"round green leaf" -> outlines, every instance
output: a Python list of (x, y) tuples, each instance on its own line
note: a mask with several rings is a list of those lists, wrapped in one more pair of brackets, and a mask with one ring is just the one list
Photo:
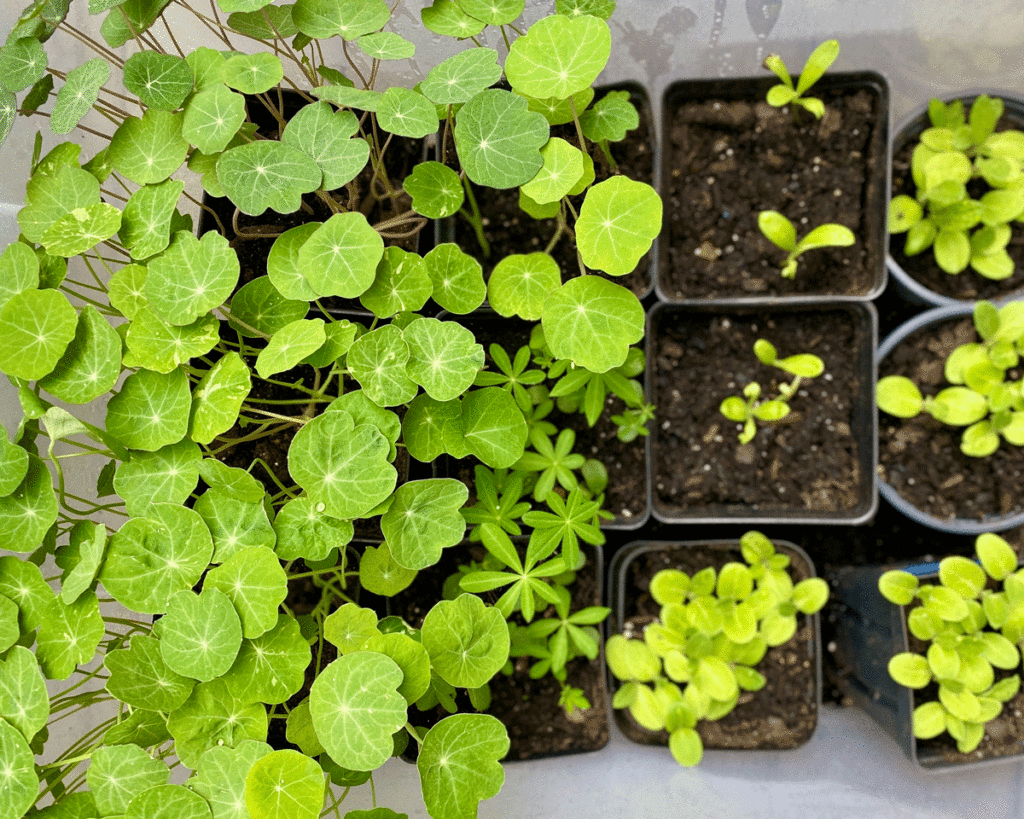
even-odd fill
[(369, 144), (365, 139), (352, 138), (358, 131), (358, 120), (350, 111), (335, 112), (327, 102), (318, 102), (306, 106), (290, 119), (282, 134), (281, 141), (309, 155), (323, 171), (323, 188), (331, 191), (343, 186), (354, 179), (365, 166), (369, 156)]
[(987, 573), (995, 580), (1002, 580), (1011, 574), (1017, 567), (1017, 558), (1015, 552), (1003, 538), (993, 533), (983, 533), (977, 537), (975, 547), (982, 565)]
[(234, 697), (223, 680), (217, 679), (196, 685), (188, 700), (168, 716), (168, 728), (175, 741), (175, 751), (183, 764), (194, 769), (203, 753), (212, 748), (220, 746), (234, 747), (244, 740), (265, 740), (267, 733), (267, 713), (264, 705), (260, 703), (246, 703)]
[(271, 747), (264, 742), (243, 739), (236, 747), (214, 746), (199, 758), (196, 774), (189, 782), (193, 790), (207, 800), (212, 810), (214, 819), (252, 819), (253, 815), (248, 811), (245, 801), (245, 786), (247, 775), (257, 761), (272, 752)]
[(821, 610), (829, 596), (829, 586), (822, 578), (808, 578), (794, 585), (792, 601), (797, 610), (805, 614), (811, 614)]
[(58, 93), (56, 103), (51, 114), (50, 127), (53, 133), (60, 135), (69, 133), (90, 110), (98, 97), (99, 90), (110, 77), (110, 65), (103, 57), (98, 57), (77, 66), (67, 73), (64, 84)]
[[(0, 722), (6, 721), (20, 732), (26, 742), (31, 742), (38, 732), (45, 727), (50, 713), (50, 704), (45, 681), (40, 671), (36, 657), (32, 651), (22, 646), (13, 646), (0, 663)], [(11, 601), (4, 598), (11, 605)]]
[(420, 643), (405, 633), (388, 633), (372, 637), (365, 643), (365, 648), (370, 651), (378, 652), (393, 659), (403, 672), (404, 678), (398, 690), (409, 704), (414, 703), (427, 692), (430, 686), (431, 673), (429, 657), (426, 651)]
[(305, 681), (305, 671), (311, 660), (309, 644), (303, 636), (297, 620), (281, 612), (272, 628), (255, 638), (243, 640), (234, 664), (224, 679), (233, 695), (240, 701), (273, 704), (285, 702), (302, 687)]
[(323, 810), (326, 790), (323, 771), (316, 761), (295, 750), (285, 749), (272, 752), (256, 761), (245, 778), (245, 802), (250, 814), (261, 819), (316, 819)]
[(357, 298), (374, 282), (377, 266), (383, 255), (383, 240), (360, 212), (350, 212), (333, 215), (303, 243), (298, 252), (298, 270), (317, 294), (324, 296), (341, 296), (345, 298)]
[(283, 65), (277, 55), (268, 53), (236, 54), (225, 61), (221, 70), (221, 77), (225, 85), (243, 94), (252, 95), (264, 93), (278, 85), (284, 75)]
[(479, 92), (493, 85), (500, 79), (502, 70), (498, 63), (497, 52), (488, 48), (470, 48), (442, 61), (428, 72), (420, 87), (422, 94), (433, 103), (440, 105), (457, 105), (467, 102)]
[(953, 556), (942, 559), (939, 566), (939, 577), (942, 584), (955, 592), (965, 599), (976, 599), (984, 587), (987, 579), (984, 569), (976, 563), (964, 557)]
[(355, 39), (363, 35), (376, 31), (386, 24), (390, 16), (390, 10), (383, 0), (350, 0), (344, 3), (338, 3), (333, 0), (296, 0), (292, 15), (295, 24), (303, 34), (316, 39), (325, 39), (335, 36), (340, 36), (347, 41)]
[(427, 264), (427, 272), (433, 282), (434, 289), (433, 297), (443, 309), (453, 313), (464, 314), (471, 312), (482, 304), (487, 294), (480, 262), (453, 243), (439, 244), (424, 257)]
[(385, 596), (392, 596), (408, 587), (416, 576), (417, 571), (405, 568), (396, 562), (391, 553), (386, 542), (377, 547), (368, 546), (364, 551), (360, 561), (359, 569), (360, 585), (369, 592)]
[(669, 741), (669, 747), (674, 759), (681, 765), (688, 767), (697, 765), (701, 760), (703, 753), (703, 746), (699, 734), (692, 728), (682, 727), (672, 732)]
[(6, 43), (0, 50), (0, 88), (6, 91), (19, 92), (33, 85), (44, 73), (47, 67), (47, 56), (41, 42), (33, 37), (22, 37)]
[(499, 762), (508, 752), (509, 740), (504, 726), (495, 717), (485, 714), (456, 714), (442, 720), (428, 731), (419, 752), (417, 763), (425, 805), (431, 816), (447, 819), (473, 819), (477, 816), (478, 803), (497, 794), (504, 782), (504, 772)]
[(908, 418), (916, 416), (924, 406), (924, 399), (916, 385), (906, 377), (900, 376), (886, 376), (878, 381), (876, 388), (876, 402), (881, 410), (897, 417)]
[(29, 380), (37, 380), (52, 372), (68, 346), (75, 336), (78, 316), (64, 294), (53, 290), (36, 290), (32, 289), (13, 295), (0, 312), (0, 371), (12, 376)]
[(175, 235), (169, 248), (149, 263), (145, 286), (146, 294), (154, 309), (173, 325), (188, 325), (215, 307), (224, 303), (236, 286), (240, 270), (237, 256), (224, 237), (211, 230), (198, 240), (191, 232), (179, 231)]
[(623, 90), (608, 93), (580, 116), (581, 124), (585, 136), (592, 141), (620, 141), (624, 139), (628, 131), (636, 129), (639, 125), (639, 113), (630, 101), (630, 92)]
[(147, 51), (140, 51), (128, 58), (123, 69), (125, 86), (131, 93), (135, 94), (146, 107), (170, 111), (177, 109), (191, 92), (193, 88), (194, 78), (192, 70), (184, 59), (178, 56)]
[(514, 254), (501, 259), (494, 268), (488, 283), (488, 301), (497, 313), (506, 317), (517, 316), (529, 321), (535, 321), (541, 318), (545, 299), (562, 284), (561, 272), (556, 261), (548, 253), (536, 252), (529, 254)]
[(214, 549), (213, 562), (220, 563), (235, 558), (239, 552), (260, 546), (269, 551), (275, 545), (275, 533), (268, 519), (262, 500), (254, 502), (242, 500), (210, 488), (196, 501), (194, 509), (204, 520), (214, 539)]
[(323, 318), (309, 319), (302, 319), (289, 323), (274, 334), (267, 345), (258, 355), (255, 367), (260, 377), (265, 379), (274, 374), (288, 370), (300, 363), (304, 358), (319, 349), (326, 341)]
[(154, 759), (143, 749), (135, 745), (100, 746), (93, 754), (86, 775), (87, 783), (96, 800), (96, 805), (102, 815), (123, 814), (136, 796), (152, 788), (163, 786), (168, 781), (170, 770), (163, 761)]
[(170, 670), (162, 657), (160, 641), (153, 637), (137, 634), (131, 640), (128, 649), (113, 651), (106, 654), (105, 665), (110, 675), (106, 683), (107, 690), (119, 700), (134, 708), (167, 712), (172, 711), (186, 701), (194, 686), (194, 680)]
[(360, 36), (357, 43), (365, 54), (373, 59), (382, 60), (394, 60), (412, 58), (416, 52), (415, 43), (393, 32), (376, 32)]
[(509, 468), (522, 456), (528, 432), (525, 420), (514, 398), (506, 391), (498, 387), (488, 387), (470, 392), (463, 401), (462, 412), (462, 422), (465, 442), (470, 452), (492, 468)]
[[(35, 289), (39, 286), (39, 260), (29, 245), (19, 242), (12, 242), (4, 250), (0, 257), (0, 310), (8, 302), (11, 297), (26, 290)], [(461, 195), (461, 185), (458, 189)]]
[(185, 109), (182, 124), (182, 137), (205, 154), (216, 154), (226, 149), (244, 121), (246, 114), (244, 96), (232, 91), (223, 84), (217, 83), (198, 92), (189, 101)]
[(42, 541), (47, 531), (57, 518), (58, 506), (51, 475), (45, 463), (37, 456), (29, 453), (27, 467), (24, 477), (13, 492), (0, 498), (0, 529), (5, 533), (4, 548), (19, 552), (30, 552), (35, 550)]
[(204, 590), (216, 589), (222, 592), (233, 605), (241, 620), (244, 638), (251, 639), (260, 636), (277, 624), (279, 606), (287, 595), (287, 578), (279, 561), (269, 546), (255, 546), (239, 550), (220, 566), (210, 570), (204, 582)]
[(462, 10), (467, 14), (490, 25), (506, 25), (511, 23), (522, 14), (525, 6), (524, 0), (459, 0)]
[(497, 609), (486, 605), (479, 597), (466, 593), (453, 600), (437, 602), (425, 617), (421, 633), (421, 641), (430, 656), (432, 667), (443, 680), (456, 687), (476, 688), (487, 682), (501, 669), (508, 657), (509, 634), (505, 619)]
[(260, 503), (264, 500), (265, 490), (262, 484), (248, 472), (240, 468), (227, 466), (215, 458), (206, 457), (199, 463), (199, 473), (210, 489), (215, 491), (222, 496), (250, 503)]
[(259, 335), (272, 336), (287, 325), (305, 317), (309, 311), (308, 300), (302, 300), (287, 298), (282, 295), (267, 277), (258, 277), (242, 286), (231, 299), (229, 322), (234, 329), (244, 336), (254, 337)]
[(179, 369), (166, 375), (146, 370), (140, 370), (126, 378), (119, 393), (111, 398), (108, 405), (106, 423), (107, 431), (128, 448), (150, 451), (155, 451), (166, 445), (176, 443), (183, 438), (187, 430), (191, 399), (186, 375)]
[(23, 448), (10, 442), (5, 435), (0, 435), (0, 497), (9, 495), (17, 489), (27, 474), (29, 467), (29, 453)]
[(896, 682), (909, 688), (920, 689), (927, 685), (932, 680), (932, 673), (927, 659), (921, 655), (905, 652), (896, 655), (890, 659), (888, 666), (889, 674)]
[(68, 258), (81, 254), (117, 233), (121, 225), (121, 212), (115, 207), (106, 203), (95, 203), (87, 207), (76, 209), (64, 215), (50, 226), (43, 235), (41, 240), (47, 252), (52, 255)]
[(49, 175), (37, 170), (28, 183), (25, 196), (26, 204), (18, 213), (18, 223), (25, 238), (32, 242), (40, 242), (48, 229), (65, 215), (82, 208), (87, 208), (99, 202), (99, 182), (93, 175), (77, 167), (62, 165)]
[(166, 180), (158, 184), (145, 186), (134, 192), (125, 206), (119, 233), (122, 244), (130, 250), (133, 259), (144, 260), (166, 249), (171, 241), (171, 225), (184, 184), (181, 180)]
[(318, 294), (299, 272), (299, 251), (306, 241), (322, 224), (317, 222), (309, 222), (288, 230), (276, 239), (267, 257), (267, 270), (270, 281), (284, 299), (310, 301), (316, 300)]
[(419, 139), (436, 132), (438, 128), (438, 118), (435, 106), (421, 94), (409, 89), (393, 86), (385, 91), (378, 104), (377, 113), (379, 125), (387, 131), (396, 135), (414, 139)]
[(377, 267), (374, 282), (360, 297), (360, 302), (378, 317), (385, 318), (404, 311), (419, 311), (432, 294), (433, 284), (427, 272), (426, 264), (420, 256), (397, 247), (387, 247)]
[(353, 535), (352, 521), (335, 519), (316, 509), (317, 504), (307, 497), (291, 499), (280, 509), (273, 523), (277, 538), (275, 551), (279, 558), (286, 560), (304, 559), (308, 561), (324, 560), (333, 548), (342, 549), (350, 542)]
[(561, 15), (553, 15), (541, 19), (531, 26), (527, 33), (513, 42), (505, 66), (506, 77), (515, 91), (531, 97), (544, 98), (554, 97), (564, 99), (590, 86), (604, 68), (610, 55), (611, 36), (608, 24), (602, 20), (586, 15), (572, 18)]
[(140, 367), (167, 375), (180, 365), (209, 352), (219, 341), (220, 324), (214, 316), (206, 314), (189, 324), (177, 326), (168, 323), (147, 305), (139, 309), (128, 327), (125, 340), (127, 348), (123, 361), (125, 367)]
[(212, 819), (212, 814), (209, 806), (203, 798), (183, 785), (173, 785), (167, 784), (150, 788), (134, 797), (124, 811), (124, 819), (187, 819)]
[(433, 0), (431, 6), (421, 9), (421, 16), (424, 26), (430, 31), (443, 36), (450, 36), (462, 39), (475, 36), (483, 31), (486, 26), (484, 21), (470, 16), (462, 10), (455, 0)]
[(216, 172), (218, 181), (231, 201), (246, 215), (261, 216), (268, 208), (284, 214), (299, 210), (302, 195), (321, 187), (323, 174), (313, 159), (298, 149), (273, 140), (260, 140), (224, 150), (217, 161)]
[(662, 217), (662, 200), (649, 185), (619, 175), (595, 185), (588, 191), (576, 223), (576, 232), (579, 251), (585, 265), (618, 276), (632, 272), (661, 229)]
[(131, 517), (142, 517), (152, 500), (171, 503), (184, 503), (198, 483), (201, 454), (197, 445), (191, 440), (183, 440), (151, 452), (133, 452), (128, 462), (118, 464), (114, 477), (113, 484), (116, 491), (126, 502), (126, 507)]
[(148, 306), (145, 294), (145, 279), (148, 272), (147, 268), (138, 264), (131, 264), (125, 266), (113, 274), (108, 285), (108, 298), (112, 307), (119, 311), (125, 318), (132, 319), (144, 307)]
[(471, 331), (454, 322), (428, 318), (415, 322), (406, 328), (402, 336), (408, 346), (409, 356), (406, 371), (413, 380), (422, 386), (429, 396), (439, 401), (451, 400), (464, 393), (471, 385), (484, 364), (484, 354), (482, 346), (477, 344)]
[(111, 141), (107, 155), (115, 170), (132, 181), (141, 185), (162, 182), (181, 166), (185, 159), (189, 146), (188, 142), (182, 137), (182, 115), (151, 108), (143, 114), (142, 118), (130, 117), (119, 126)]
[(453, 133), (459, 158), (469, 178), (478, 184), (500, 189), (514, 188), (532, 179), (544, 163), (539, 150), (549, 139), (549, 126), (543, 116), (530, 111), (526, 100), (510, 92), (498, 89), (486, 89), (476, 95), (462, 107)]
[(351, 770), (372, 770), (380, 766), (391, 756), (393, 748), (392, 735), (404, 725), (407, 719), (407, 703), (397, 690), (403, 681), (403, 672), (391, 658), (377, 652), (360, 651), (341, 656), (326, 667), (313, 683), (310, 694), (310, 711), (317, 737), (331, 758), (340, 765)]
[(383, 407), (400, 405), (411, 400), (417, 392), (417, 386), (405, 370), (410, 358), (409, 346), (405, 341), (401, 330), (392, 324), (365, 334), (354, 342), (348, 353), (347, 362), (351, 374), (359, 383), (363, 391), (370, 400)]
[(429, 161), (417, 165), (403, 183), (404, 189), (412, 198), (412, 207), (419, 213), (431, 219), (443, 219), (456, 213), (464, 201), (463, 187), (456, 171), (436, 161)]
[(230, 429), (237, 419), (241, 405), (250, 392), (251, 380), (249, 368), (236, 352), (228, 352), (215, 363), (213, 367), (204, 374), (193, 391), (188, 433), (191, 440), (203, 444), (210, 444), (216, 436)]
[(30, 638), (33, 632), (41, 626), (49, 616), (54, 599), (56, 595), (44, 579), (38, 566), (24, 559), (10, 555), (0, 556), (0, 593), (18, 606), (18, 628), (22, 638)]
[(456, 479), (429, 479), (405, 483), (397, 489), (393, 503), (381, 519), (382, 530), (392, 555), (398, 564), (408, 569), (422, 569), (439, 561), (443, 549), (455, 545), (464, 537), (466, 524), (459, 511), (468, 498), (468, 488)]
[(182, 591), (172, 596), (166, 614), (154, 624), (154, 631), (160, 639), (161, 656), (172, 671), (204, 682), (222, 676), (233, 664), (241, 643), (242, 631), (239, 617), (226, 594), (214, 588), (204, 586), (202, 593), (198, 595), (191, 591)]
[(541, 205), (558, 201), (572, 190), (584, 175), (584, 160), (581, 152), (563, 139), (552, 136), (541, 150), (543, 164), (535, 177), (521, 187), (523, 193), (535, 202)]

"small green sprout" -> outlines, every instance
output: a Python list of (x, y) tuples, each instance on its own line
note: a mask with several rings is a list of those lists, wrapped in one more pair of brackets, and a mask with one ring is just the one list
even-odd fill
[(791, 410), (788, 402), (796, 393), (803, 379), (819, 377), (824, 371), (824, 363), (820, 358), (811, 354), (796, 354), (780, 359), (774, 346), (765, 339), (757, 339), (752, 350), (761, 363), (778, 368), (794, 376), (793, 381), (779, 386), (779, 394), (777, 398), (761, 401), (762, 386), (753, 380), (743, 388), (743, 397), (729, 396), (720, 405), (720, 413), (732, 421), (744, 424), (738, 436), (740, 443), (745, 444), (752, 440), (756, 433), (757, 421), (768, 424), (780, 421), (788, 416)]
[[(916, 576), (900, 569), (886, 572), (879, 579), (879, 591), (888, 601), (901, 606), (912, 606), (907, 613), (907, 627), (915, 637), (930, 644), (924, 655), (904, 651), (891, 657), (888, 667), (891, 676), (898, 684), (917, 690), (937, 682), (937, 699), (918, 704), (913, 711), (913, 733), (918, 739), (930, 739), (946, 731), (956, 740), (959, 752), (971, 753), (983, 738), (985, 725), (1000, 714), (1005, 703), (1019, 692), (1021, 680), (1017, 671), (1021, 660), (1019, 647), (1024, 639), (1024, 576), (1012, 547), (999, 536), (989, 533), (978, 536), (975, 548), (981, 565), (963, 557), (947, 557), (939, 563), (939, 584), (921, 584)], [(1013, 672), (996, 681), (995, 669)]]
[(981, 341), (959, 345), (947, 358), (944, 367), (945, 380), (952, 385), (941, 390), (934, 396), (925, 397), (914, 383), (904, 376), (892, 375), (880, 379), (876, 388), (876, 404), (886, 413), (902, 418), (914, 418), (923, 410), (947, 425), (965, 427), (961, 440), (961, 452), (972, 457), (988, 457), (1000, 447), (1000, 436), (1013, 446), (1024, 446), (1024, 380), (1006, 380), (1007, 372), (1016, 367), (1024, 350), (1024, 302), (1012, 302), (999, 309), (985, 300), (975, 304), (974, 323)]
[(769, 210), (760, 213), (758, 219), (758, 227), (766, 238), (788, 254), (780, 274), (785, 278), (794, 279), (796, 273), (799, 257), (808, 250), (826, 247), (848, 247), (856, 241), (854, 235), (850, 229), (842, 225), (829, 223), (818, 226), (798, 241), (795, 227), (791, 221), (782, 214), (776, 211)]
[(789, 557), (778, 553), (770, 540), (759, 532), (749, 531), (739, 540), (744, 562), (728, 562), (717, 571), (709, 566), (690, 576), (677, 569), (664, 569), (651, 578), (650, 594), (661, 607), (660, 618), (646, 627), (641, 640), (613, 634), (606, 646), (606, 658), (613, 675), (624, 683), (614, 694), (613, 708), (627, 708), (639, 724), (650, 731), (668, 731), (668, 744), (675, 759), (683, 766), (697, 765), (703, 755), (703, 745), (695, 727), (700, 720), (719, 720), (734, 710), (742, 691), (757, 692), (767, 683), (764, 676), (755, 668), (770, 648), (784, 644), (797, 632), (797, 613), (812, 614), (820, 610), (828, 599), (828, 586), (821, 578), (809, 578), (794, 584), (788, 571)]
[(782, 83), (769, 89), (766, 100), (770, 105), (780, 108), (790, 103), (794, 105), (793, 111), (796, 118), (796, 106), (800, 106), (820, 120), (824, 113), (824, 104), (819, 98), (803, 96), (828, 69), (839, 55), (840, 46), (837, 40), (828, 40), (816, 47), (807, 60), (795, 86), (788, 70), (781, 56), (772, 53), (764, 61), (763, 66), (777, 75)]

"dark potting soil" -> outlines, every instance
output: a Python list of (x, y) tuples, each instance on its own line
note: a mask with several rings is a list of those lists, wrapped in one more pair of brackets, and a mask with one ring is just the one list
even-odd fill
[[(484, 259), (472, 226), (462, 217), (454, 219), (455, 241), (463, 250), (482, 262), (486, 279), (497, 261), (511, 254), (543, 252), (557, 231), (557, 221), (553, 219), (536, 220), (520, 209), (518, 188), (498, 190), (473, 185), (473, 190), (482, 216), (486, 237), (491, 249), (491, 259)], [(638, 128), (628, 133), (623, 141), (611, 144), (611, 153), (617, 167), (612, 168), (600, 146), (591, 145), (591, 156), (595, 164), (596, 183), (617, 174), (653, 185), (654, 138), (651, 104), (646, 96), (631, 90), (630, 98), (640, 115)], [(640, 298), (649, 292), (651, 285), (650, 253), (643, 256), (634, 271), (622, 277), (613, 277), (596, 270), (596, 273), (629, 289)], [(579, 263), (572, 237), (564, 233), (550, 252), (557, 262), (565, 280), (579, 275)], [(578, 149), (579, 141), (574, 124), (551, 127), (551, 137), (561, 137)], [(584, 197), (578, 196), (572, 199), (578, 211)], [(598, 92), (594, 99), (599, 99), (609, 91), (618, 89), (610, 88)]]
[[(520, 760), (599, 750), (609, 741), (608, 696), (602, 653), (593, 663), (580, 657), (567, 663), (567, 683), (583, 691), (591, 707), (585, 711), (578, 711), (570, 719), (559, 704), (561, 686), (549, 674), (536, 681), (529, 677), (529, 667), (535, 662), (531, 658), (513, 659), (513, 674), (509, 676), (499, 673), (490, 682), (492, 701), (486, 712), (498, 718), (506, 726), (511, 744), (506, 760)], [(444, 581), (457, 571), (458, 565), (481, 559), (485, 553), (481, 545), (464, 543), (446, 550), (438, 564), (420, 571), (410, 587), (389, 600), (388, 613), (400, 616), (413, 627), (419, 628), (430, 608), (441, 599)], [(601, 579), (595, 548), (580, 543), (587, 560), (570, 589), (572, 596), (571, 612), (601, 603)], [(413, 713), (410, 720), (414, 725), (429, 727), (449, 714), (439, 707), (430, 711)], [(468, 696), (460, 690), (456, 703), (460, 712), (473, 711)], [(552, 607), (536, 614), (535, 619), (555, 615)], [(500, 591), (484, 597), (492, 605), (500, 595)], [(406, 754), (414, 760), (417, 748), (411, 743)], [(514, 620), (522, 626), (521, 616), (517, 614)]]
[[(659, 314), (659, 330), (652, 333), (653, 401), (658, 410), (652, 440), (654, 503), (667, 516), (713, 516), (738, 512), (772, 513), (790, 510), (807, 514), (851, 511), (862, 504), (870, 477), (861, 470), (858, 451), (871, 443), (857, 440), (858, 398), (862, 388), (858, 350), (866, 343), (852, 315), (845, 311), (795, 311), (790, 313), (718, 315), (670, 310)], [(753, 354), (753, 344), (760, 337), (774, 343), (780, 357), (809, 352), (824, 360), (825, 374), (803, 383), (790, 403), (792, 413), (776, 425), (760, 425), (753, 440), (743, 446), (736, 439), (741, 426), (720, 415), (719, 406), (726, 397), (739, 394), (752, 379), (762, 385), (762, 397), (778, 395), (778, 383), (791, 381), (782, 370), (762, 365)]]
[[(889, 251), (894, 261), (912, 278), (934, 292), (944, 296), (967, 301), (1001, 298), (1024, 287), (1024, 223), (1012, 221), (1011, 226), (1011, 239), (1006, 249), (1014, 262), (1014, 273), (1007, 279), (996, 281), (985, 278), (969, 267), (960, 273), (953, 275), (947, 273), (937, 265), (932, 248), (913, 256), (907, 256), (904, 252), (906, 234), (892, 235), (889, 241)], [(912, 177), (911, 162), (913, 150), (918, 140), (914, 137), (895, 149), (892, 164), (891, 195), (895, 197), (902, 194), (916, 197), (917, 189)], [(1012, 128), (1024, 130), (1024, 121), (1006, 112), (996, 125), (996, 132)], [(968, 184), (968, 191), (973, 198), (979, 198), (990, 188), (982, 182), (976, 181)]]
[[(1015, 447), (1001, 440), (999, 449), (988, 458), (974, 458), (961, 453), (960, 446), (963, 429), (945, 425), (923, 412), (914, 419), (900, 419), (883, 413), (879, 415), (879, 475), (913, 505), (940, 519), (958, 517), (980, 520), (987, 516), (1014, 513), (1024, 508), (1024, 447)], [(914, 381), (925, 395), (934, 395), (947, 385), (943, 372), (944, 361), (954, 347), (978, 340), (969, 316), (917, 332), (901, 343), (879, 366), (879, 376), (903, 375)], [(1022, 377), (1019, 369), (1009, 371), (1008, 377), (1014, 379)]]
[[(818, 720), (818, 700), (816, 692), (816, 671), (818, 660), (815, 651), (812, 617), (801, 615), (796, 633), (789, 641), (768, 651), (756, 668), (767, 680), (760, 692), (742, 692), (735, 710), (716, 722), (701, 721), (696, 728), (706, 748), (779, 750), (797, 747), (807, 741), (813, 733)], [(691, 576), (708, 565), (719, 569), (728, 561), (744, 562), (738, 548), (706, 548), (698, 544), (691, 547), (671, 545), (663, 550), (648, 552), (636, 556), (627, 567), (623, 597), (624, 635), (640, 637), (644, 627), (658, 617), (661, 608), (649, 593), (650, 581), (657, 572), (666, 568), (680, 569)], [(668, 733), (644, 730), (624, 709), (615, 711), (620, 726), (633, 740), (650, 744), (668, 744)], [(777, 549), (790, 555), (792, 561), (790, 570), (794, 583), (811, 575), (811, 570), (799, 555), (776, 543)]]
[[(872, 151), (873, 135), (885, 122), (877, 94), (861, 89), (817, 93), (827, 108), (820, 122), (806, 113), (797, 125), (788, 107), (778, 110), (762, 100), (679, 100), (677, 108), (666, 107), (663, 185), (665, 223), (659, 269), (659, 288), (669, 299), (697, 299), (795, 295), (865, 295), (875, 286), (881, 248), (875, 262), (864, 241), (876, 232), (871, 226), (875, 188), (882, 183), (876, 166), (886, 160)], [(801, 256), (795, 279), (783, 279), (780, 273), (786, 254), (765, 238), (757, 226), (759, 212), (776, 209), (793, 222), (800, 238), (820, 224), (837, 223), (850, 228), (858, 239), (851, 247), (814, 249)]]

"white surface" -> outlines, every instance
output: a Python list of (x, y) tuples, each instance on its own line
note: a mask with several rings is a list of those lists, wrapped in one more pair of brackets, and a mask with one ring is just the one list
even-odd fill
[[(785, 753), (709, 752), (697, 770), (679, 769), (665, 749), (636, 746), (615, 733), (608, 748), (593, 754), (506, 766), (506, 783), (501, 795), (480, 805), (480, 817), (612, 819), (618, 817), (833, 819), (839, 817), (942, 818), (947, 817), (1024, 818), (1024, 770), (1020, 763), (938, 776), (918, 773), (884, 732), (860, 711), (827, 708), (814, 738), (801, 749)], [(764, 0), (764, 5), (780, 7), (777, 21), (768, 33), (758, 29), (748, 9), (758, 10), (759, 0), (621, 0), (612, 24), (615, 51), (604, 81), (635, 79), (647, 84), (656, 103), (667, 84), (678, 78), (761, 74), (760, 63), (768, 52), (779, 51), (796, 71), (816, 43), (837, 36), (843, 46), (836, 70), (876, 69), (890, 82), (893, 122), (931, 97), (979, 87), (1019, 92), (1024, 72), (1020, 51), (1024, 36), (1024, 17), (1019, 0), (976, 2), (940, 0)], [(22, 201), (32, 141), (41, 121), (19, 120), (9, 141), (0, 151), (0, 246), (17, 238), (16, 209)], [(418, 818), (424, 816), (415, 767), (392, 760), (375, 779), (379, 803)], [(20, 415), (13, 390), (5, 383), (0, 384), (0, 420), (10, 431)], [(59, 65), (70, 66), (91, 56), (76, 42), (64, 36)], [(0, 32), (7, 32), (25, 0), (4, 0), (0, 7)], [(415, 61), (419, 68), (436, 63), (437, 45), (424, 35)], [(403, 1), (398, 11), (401, 20), (416, 21), (423, 0)], [(344, 808), (369, 807), (369, 787), (353, 790)], [(528, 18), (551, 6), (550, 0), (528, 0)], [(86, 23), (85, 0), (76, 0), (76, 21)], [(401, 77), (417, 67), (411, 63), (398, 69)]]

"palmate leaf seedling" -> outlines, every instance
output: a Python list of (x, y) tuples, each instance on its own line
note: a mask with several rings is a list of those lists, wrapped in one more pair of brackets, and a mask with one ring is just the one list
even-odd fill
[(982, 300), (975, 305), (973, 319), (980, 341), (960, 345), (950, 353), (944, 364), (945, 379), (950, 385), (933, 396), (923, 396), (917, 385), (907, 377), (895, 375), (881, 378), (876, 386), (876, 402), (883, 411), (900, 418), (912, 418), (924, 412), (948, 425), (965, 427), (960, 444), (961, 451), (972, 457), (987, 457), (999, 449), (1001, 439), (1014, 446), (1024, 446), (1024, 380), (1009, 378), (1024, 353), (1024, 302), (1011, 302), (999, 308)]
[(978, 536), (975, 545), (978, 563), (963, 557), (948, 557), (939, 562), (939, 583), (921, 583), (916, 575), (902, 570), (887, 571), (879, 577), (879, 591), (888, 601), (905, 608), (908, 629), (915, 637), (929, 644), (924, 654), (904, 651), (893, 656), (888, 663), (889, 674), (897, 683), (918, 691), (937, 684), (937, 698), (916, 704), (911, 723), (915, 737), (927, 740), (948, 731), (961, 753), (971, 753), (983, 739), (986, 724), (997, 718), (1020, 688), (1020, 647), (1024, 637), (1024, 581), (1015, 552), (1003, 538), (989, 533)]
[(855, 236), (850, 229), (842, 225), (832, 223), (821, 225), (813, 229), (798, 241), (795, 227), (791, 221), (779, 212), (770, 210), (759, 213), (758, 226), (764, 236), (788, 255), (780, 272), (784, 278), (795, 279), (799, 257), (808, 250), (829, 247), (848, 247), (855, 243)]
[(802, 108), (820, 120), (824, 113), (824, 103), (818, 98), (804, 96), (823, 75), (839, 56), (840, 46), (837, 40), (829, 40), (818, 45), (807, 59), (795, 86), (789, 71), (780, 55), (772, 54), (765, 58), (763, 66), (777, 75), (782, 84), (769, 88), (766, 100), (772, 106), (781, 107), (791, 103), (794, 118), (798, 120), (797, 107)]
[(761, 400), (762, 388), (758, 382), (752, 381), (743, 388), (743, 396), (731, 396), (723, 400), (720, 406), (720, 413), (731, 421), (744, 424), (737, 437), (742, 445), (749, 443), (756, 434), (758, 422), (769, 424), (780, 422), (790, 415), (791, 409), (788, 403), (797, 392), (803, 380), (818, 377), (824, 372), (824, 363), (820, 358), (811, 354), (796, 354), (779, 359), (775, 346), (766, 340), (758, 338), (753, 347), (755, 355), (761, 363), (778, 368), (794, 376), (792, 382), (780, 384), (777, 398)]
[(793, 583), (788, 570), (789, 557), (777, 553), (769, 538), (752, 530), (741, 537), (740, 547), (744, 562), (728, 562), (717, 571), (709, 566), (690, 576), (676, 568), (659, 571), (650, 581), (651, 596), (661, 608), (658, 619), (645, 627), (641, 638), (612, 635), (606, 644), (606, 658), (613, 675), (622, 682), (613, 699), (614, 708), (627, 708), (634, 719), (648, 731), (666, 731), (671, 752), (679, 764), (693, 767), (703, 756), (703, 744), (695, 728), (700, 719), (717, 720), (731, 713), (743, 691), (757, 692), (767, 683), (756, 667), (770, 648), (790, 641), (797, 629), (797, 615), (817, 613), (828, 599), (828, 585), (819, 578), (809, 578)]

